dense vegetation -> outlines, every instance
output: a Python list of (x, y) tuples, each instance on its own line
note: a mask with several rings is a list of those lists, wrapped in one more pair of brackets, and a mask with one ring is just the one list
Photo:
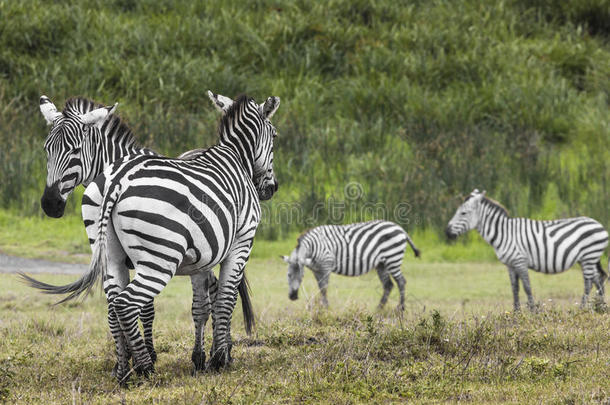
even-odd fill
[[(205, 96), (207, 88), (232, 97), (245, 92), (259, 100), (278, 94), (283, 102), (274, 120), (279, 132), (275, 163), (282, 189), (270, 204), (262, 234), (271, 239), (316, 223), (348, 221), (383, 215), (409, 226), (441, 228), (452, 214), (461, 195), (478, 186), (503, 203), (515, 214), (551, 217), (585, 214), (609, 223), (608, 200), (610, 122), (608, 111), (610, 92), (610, 4), (605, 0), (567, 1), (553, 0), (365, 1), (337, 0), (326, 2), (268, 0), (254, 1), (145, 1), (125, 0), (78, 2), (0, 1), (0, 206), (27, 215), (42, 215), (38, 203), (46, 174), (43, 141), (47, 129), (37, 107), (40, 94), (49, 95), (59, 107), (69, 96), (83, 95), (104, 103), (120, 102), (119, 113), (128, 120), (142, 143), (169, 155), (214, 143), (217, 115)], [(70, 213), (78, 212), (79, 198), (71, 197)]]

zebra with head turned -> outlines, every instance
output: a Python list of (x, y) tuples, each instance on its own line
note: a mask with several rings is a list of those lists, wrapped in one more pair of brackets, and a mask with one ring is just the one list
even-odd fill
[[(57, 218), (63, 215), (67, 198), (80, 183), (86, 186), (92, 184), (92, 188), (82, 203), (83, 219), (90, 244), (93, 248), (97, 236), (101, 203), (103, 199), (103, 177), (96, 182), (92, 183), (110, 164), (122, 157), (130, 155), (157, 155), (153, 151), (138, 145), (129, 127), (115, 112), (118, 103), (111, 107), (106, 107), (84, 98), (70, 98), (61, 113), (47, 96), (41, 96), (40, 101), (40, 110), (51, 128), (45, 142), (45, 150), (47, 154), (47, 178), (45, 190), (41, 200), (43, 211), (49, 216)], [(204, 362), (202, 358), (203, 330), (209, 316), (210, 305), (216, 286), (216, 280), (212, 272), (205, 276), (201, 274), (192, 275), (193, 297), (192, 313), (195, 326), (195, 344), (192, 357), (196, 370), (204, 369)], [(152, 301), (141, 311), (140, 318), (143, 325), (146, 345), (154, 362), (156, 358), (153, 341), (152, 327), (154, 319), (154, 307)], [(254, 324), (254, 317), (247, 287), (247, 281), (244, 275), (243, 283), (239, 286), (246, 330), (249, 335)], [(232, 101), (230, 98), (209, 92), (209, 96), (216, 107), (223, 113)], [(178, 159), (193, 159), (206, 150), (197, 149), (181, 154)], [(27, 280), (41, 289), (45, 286), (26, 276)], [(129, 267), (134, 268), (128, 258)]]
[[(137, 320), (142, 310), (167, 284), (174, 275), (208, 272), (217, 264), (221, 264), (213, 313), (215, 317), (210, 366), (217, 369), (229, 363), (231, 344), (228, 330), (237, 294), (261, 214), (259, 200), (270, 199), (279, 186), (273, 171), (273, 141), (277, 132), (269, 120), (278, 108), (280, 101), (278, 97), (269, 97), (261, 106), (244, 95), (228, 107), (220, 123), (218, 143), (190, 161), (154, 156), (133, 156), (119, 159), (104, 171), (104, 188), (99, 229), (89, 272), (68, 286), (55, 287), (51, 292), (70, 293), (69, 299), (89, 290), (101, 275), (109, 307), (109, 325), (116, 344), (118, 363), (116, 376), (123, 384), (128, 376), (128, 352), (132, 353), (136, 371), (146, 374), (153, 371), (153, 363), (137, 326)], [(135, 265), (135, 276), (130, 282), (125, 276), (125, 260), (128, 256)], [(84, 199), (99, 191), (91, 184), (85, 191)]]
[(375, 268), (383, 287), (384, 292), (379, 304), (380, 308), (384, 306), (393, 287), (392, 278), (398, 286), (400, 294), (399, 309), (404, 310), (406, 280), (400, 270), (407, 242), (411, 246), (417, 258), (421, 253), (415, 246), (408, 234), (398, 225), (392, 222), (380, 220), (344, 225), (325, 225), (316, 227), (303, 233), (298, 239), (297, 245), (290, 256), (281, 256), (288, 265), (289, 298), (295, 301), (298, 297), (298, 291), (304, 275), (304, 266), (310, 267), (318, 283), (324, 307), (328, 306), (327, 295), (328, 280), (331, 273), (348, 276), (360, 276)]
[(485, 191), (481, 192), (475, 189), (464, 201), (450, 221), (446, 230), (447, 235), (451, 240), (472, 229), (477, 229), (483, 239), (493, 247), (499, 260), (507, 266), (512, 287), (515, 311), (520, 309), (519, 296), (519, 278), (521, 280), (528, 299), (529, 309), (535, 308), (528, 273), (528, 269), (549, 274), (553, 274), (565, 271), (578, 262), (582, 267), (584, 280), (584, 294), (582, 298), (582, 305), (586, 305), (592, 285), (594, 283), (602, 300), (607, 276), (599, 261), (608, 243), (608, 233), (600, 223), (588, 217), (582, 217), (545, 221), (534, 220), (525, 218), (511, 218), (505, 208), (495, 201), (485, 196)]

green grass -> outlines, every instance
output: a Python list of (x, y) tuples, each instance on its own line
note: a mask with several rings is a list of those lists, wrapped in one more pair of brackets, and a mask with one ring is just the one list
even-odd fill
[[(456, 264), (424, 263), (408, 258), (403, 267), (407, 280), (407, 308), (403, 318), (393, 311), (398, 296), (394, 290), (386, 310), (375, 310), (382, 288), (374, 273), (358, 278), (331, 277), (329, 292), (330, 310), (320, 309), (313, 275), (307, 272), (298, 302), (288, 300), (285, 267), (279, 259), (251, 259), (248, 269), (259, 326), (252, 337), (245, 337), (239, 307), (233, 323), (235, 363), (226, 371), (191, 376), (192, 324), (189, 311), (191, 294), (188, 278), (174, 278), (156, 301), (155, 339), (159, 357), (155, 374), (148, 380), (135, 378), (129, 389), (119, 389), (110, 373), (114, 361), (113, 346), (106, 322), (104, 301), (98, 294), (82, 302), (51, 307), (54, 299), (23, 286), (14, 275), (0, 275), (0, 390), (0, 396), (8, 403), (271, 403), (379, 403), (407, 401), (417, 403), (468, 401), (475, 403), (584, 403), (606, 400), (610, 393), (607, 387), (607, 315), (579, 309), (576, 305), (582, 291), (582, 277), (577, 269), (555, 277), (531, 273), (534, 294), (541, 304), (539, 314), (510, 314), (512, 301), (507, 272), (498, 264)], [(47, 274), (40, 279), (62, 284), (74, 278)]]

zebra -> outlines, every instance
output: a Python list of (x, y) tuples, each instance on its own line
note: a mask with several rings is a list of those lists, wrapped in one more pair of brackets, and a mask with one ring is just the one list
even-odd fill
[(512, 286), (514, 310), (520, 311), (519, 294), (519, 278), (527, 296), (529, 310), (535, 309), (528, 273), (528, 269), (547, 274), (555, 274), (567, 270), (578, 262), (583, 270), (584, 284), (584, 293), (581, 304), (586, 305), (593, 282), (598, 290), (599, 297), (603, 302), (604, 286), (607, 276), (601, 265), (600, 259), (608, 243), (608, 233), (600, 223), (588, 217), (582, 217), (543, 221), (521, 218), (512, 218), (501, 204), (485, 196), (485, 192), (475, 189), (464, 201), (448, 224), (446, 234), (449, 239), (454, 239), (472, 229), (476, 229), (486, 242), (492, 246), (499, 260), (507, 266), (510, 280)]
[(288, 265), (289, 299), (294, 300), (298, 299), (298, 291), (304, 275), (304, 266), (309, 267), (313, 272), (320, 290), (323, 306), (328, 307), (327, 292), (328, 280), (331, 272), (347, 276), (360, 276), (375, 268), (384, 290), (379, 306), (384, 307), (393, 288), (392, 277), (398, 286), (400, 294), (399, 310), (404, 310), (406, 280), (400, 270), (407, 242), (417, 258), (421, 254), (405, 230), (393, 222), (381, 220), (366, 221), (347, 225), (324, 225), (313, 228), (305, 232), (298, 238), (296, 247), (289, 256), (280, 256)]
[[(66, 299), (74, 298), (90, 290), (101, 276), (108, 303), (110, 330), (115, 340), (117, 359), (116, 377), (123, 385), (129, 376), (128, 362), (131, 351), (136, 372), (146, 375), (154, 371), (152, 360), (137, 327), (137, 320), (142, 310), (167, 284), (174, 275), (200, 274), (210, 271), (216, 264), (220, 264), (218, 288), (213, 306), (213, 340), (208, 367), (217, 370), (230, 363), (231, 344), (228, 329), (244, 267), (249, 257), (255, 233), (261, 217), (260, 200), (270, 199), (279, 187), (273, 169), (273, 142), (277, 131), (270, 121), (280, 104), (280, 97), (269, 97), (261, 106), (246, 96), (241, 96), (227, 108), (219, 126), (219, 142), (190, 160), (145, 155), (124, 157), (111, 164), (94, 182), (104, 185), (98, 234), (89, 271), (78, 280), (66, 286), (44, 286), (52, 293), (71, 293)], [(130, 257), (135, 266), (135, 277), (130, 281), (126, 278), (125, 257)], [(97, 186), (91, 185), (85, 190), (84, 199), (98, 192)]]
[[(56, 218), (63, 216), (67, 199), (77, 185), (82, 184), (86, 187), (92, 184), (98, 189), (97, 193), (91, 192), (83, 199), (82, 206), (83, 219), (91, 247), (93, 248), (98, 230), (99, 212), (103, 196), (99, 191), (103, 189), (103, 184), (92, 183), (111, 163), (122, 157), (130, 155), (158, 155), (151, 150), (138, 145), (128, 125), (115, 113), (118, 103), (105, 107), (86, 98), (78, 97), (68, 99), (61, 113), (49, 98), (43, 95), (40, 99), (40, 111), (51, 128), (45, 142), (44, 148), (47, 153), (47, 176), (46, 185), (41, 201), (41, 207), (48, 216)], [(193, 291), (192, 314), (195, 326), (195, 342), (192, 358), (196, 370), (202, 370), (206, 363), (202, 357), (203, 331), (209, 315), (210, 305), (208, 291), (212, 298), (217, 285), (214, 274), (210, 272), (209, 279), (199, 274), (191, 276)], [(154, 348), (152, 329), (154, 318), (154, 306), (152, 302), (141, 311), (140, 319), (143, 325), (145, 340), (153, 362), (157, 360)], [(249, 335), (255, 323), (245, 275), (239, 287), (239, 291), (242, 302), (246, 331)], [(216, 108), (223, 113), (233, 100), (229, 98), (209, 91), (208, 95)], [(195, 158), (206, 149), (196, 149), (182, 154), (177, 158), (187, 160)], [(39, 287), (43, 286), (25, 275), (27, 281)], [(134, 268), (128, 258), (128, 267)]]

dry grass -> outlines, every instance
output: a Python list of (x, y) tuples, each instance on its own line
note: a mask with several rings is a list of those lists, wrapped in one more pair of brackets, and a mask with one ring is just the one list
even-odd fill
[[(610, 391), (606, 388), (609, 352), (607, 341), (607, 314), (581, 310), (574, 306), (583, 288), (578, 269), (555, 277), (532, 274), (534, 293), (542, 303), (540, 313), (515, 315), (506, 311), (512, 306), (508, 278), (500, 265), (481, 264), (441, 265), (408, 261), (404, 268), (408, 281), (408, 309), (402, 318), (390, 308), (380, 312), (374, 310), (382, 291), (375, 274), (353, 279), (332, 277), (329, 295), (331, 310), (321, 310), (317, 305), (313, 277), (308, 273), (298, 302), (288, 301), (284, 266), (277, 261), (254, 259), (248, 268), (259, 325), (254, 337), (245, 337), (240, 316), (236, 315), (233, 329), (236, 342), (233, 351), (235, 363), (222, 373), (191, 376), (192, 325), (189, 312), (191, 295), (188, 279), (176, 277), (158, 298), (155, 336), (159, 357), (156, 374), (148, 380), (133, 378), (131, 388), (121, 390), (109, 374), (114, 361), (112, 341), (107, 330), (105, 306), (99, 295), (80, 303), (51, 307), (53, 300), (21, 285), (14, 275), (1, 275), (0, 310), (0, 396), (8, 403), (330, 403), (446, 402), (583, 403), (608, 401)], [(43, 279), (57, 283), (68, 281), (71, 277), (49, 275)], [(398, 303), (395, 290), (389, 304)]]

